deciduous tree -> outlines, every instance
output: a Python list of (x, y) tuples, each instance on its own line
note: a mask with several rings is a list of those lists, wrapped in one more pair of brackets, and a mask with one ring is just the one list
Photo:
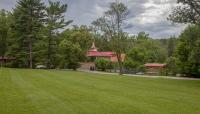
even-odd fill
[(61, 58), (62, 61), (61, 61), (63, 65), (60, 65), (65, 67), (63, 68), (67, 68), (75, 70), (80, 67), (80, 63), (79, 65), (81, 55), (80, 54), (82, 50), (81, 49), (79, 44), (77, 43), (75, 44), (65, 39), (62, 41), (61, 42), (59, 46)]
[(177, 3), (181, 4), (175, 8), (172, 13), (173, 14), (170, 14), (168, 19), (174, 22), (181, 23), (199, 24), (200, 24), (200, 1), (198, 0), (177, 0)]
[(124, 4), (120, 2), (117, 1), (112, 3), (111, 2), (109, 10), (104, 13), (106, 14), (102, 17), (93, 22), (92, 24), (99, 28), (99, 31), (100, 29), (103, 34), (104, 32), (104, 36), (108, 38), (110, 42), (111, 47), (112, 45), (112, 50), (116, 53), (120, 70), (120, 74), (123, 74), (123, 66), (121, 58), (121, 53), (122, 55), (124, 47), (124, 43), (123, 43), (125, 38), (124, 36), (123, 27), (124, 21), (128, 15), (129, 12), (127, 6)]
[(181, 74), (184, 74), (191, 77), (199, 77), (200, 71), (200, 52), (199, 54), (200, 46), (200, 27), (198, 26), (190, 26), (186, 28), (186, 29), (181, 35), (177, 45), (176, 53), (176, 57), (177, 57), (179, 62), (178, 65)]

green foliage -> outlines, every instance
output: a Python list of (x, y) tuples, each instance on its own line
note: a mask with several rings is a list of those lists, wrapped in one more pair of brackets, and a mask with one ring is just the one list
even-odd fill
[(97, 69), (102, 69), (100, 70), (105, 71), (106, 70), (106, 66), (108, 62), (107, 60), (102, 59), (98, 59), (95, 61), (95, 65)]
[(13, 19), (12, 28), (11, 32), (13, 32), (13, 36), (12, 37), (16, 39), (13, 39), (14, 46), (12, 48), (12, 54), (14, 57), (15, 55), (17, 59), (16, 64), (18, 64), (18, 67), (23, 66), (23, 67), (28, 66), (32, 69), (33, 65), (34, 57), (33, 59), (34, 54), (33, 50), (35, 49), (34, 45), (37, 41), (39, 37), (41, 29), (42, 29), (44, 20), (44, 3), (39, 0), (19, 0), (17, 3), (16, 7), (14, 10), (13, 15)]
[[(27, 67), (31, 68), (39, 64), (47, 65), (49, 69), (57, 67), (75, 69), (79, 67), (79, 62), (87, 62), (86, 53), (94, 40), (95, 41), (99, 51), (112, 51), (116, 52), (118, 59), (118, 65), (122, 74), (122, 65), (131, 70), (135, 69), (140, 71), (144, 71), (143, 65), (146, 63), (155, 63), (153, 62), (163, 63), (167, 61), (168, 67), (167, 71), (173, 75), (180, 73), (188, 76), (199, 77), (200, 71), (200, 34), (199, 19), (200, 15), (199, 10), (200, 3), (198, 1), (178, 0), (178, 3), (182, 3), (183, 5), (177, 7), (170, 16), (171, 21), (181, 23), (189, 23), (196, 24), (196, 26), (190, 26), (183, 32), (178, 40), (174, 37), (167, 39), (152, 39), (145, 32), (141, 32), (136, 36), (131, 36), (127, 33), (123, 32), (123, 27), (124, 21), (128, 15), (129, 12), (127, 7), (122, 3), (117, 1), (110, 4), (110, 8), (103, 14), (105, 15), (92, 23), (93, 27), (81, 26), (75, 26), (72, 28), (65, 29), (72, 21), (66, 21), (64, 15), (67, 10), (67, 4), (62, 4), (58, 2), (49, 1), (49, 5), (47, 6), (40, 0), (18, 0), (13, 12), (7, 12), (4, 10), (0, 11), (0, 56), (11, 56), (16, 57), (16, 61), (10, 62), (8, 65), (12, 67), (18, 67), (22, 68)], [(122, 63), (120, 56), (123, 52), (127, 54), (126, 61)], [(113, 69), (113, 64), (110, 62), (102, 69)], [(63, 33), (59, 31), (64, 30)], [(168, 55), (169, 59), (166, 59)]]
[(4, 56), (6, 54), (8, 42), (7, 43), (8, 37), (8, 28), (9, 30), (8, 23), (8, 15), (5, 10), (1, 10), (0, 13), (0, 56)]
[(48, 45), (47, 62), (47, 67), (50, 68), (52, 67), (50, 66), (54, 66), (55, 67), (56, 56), (56, 52), (58, 43), (57, 36), (58, 31), (62, 29), (68, 25), (72, 22), (72, 20), (65, 22), (64, 15), (64, 14), (67, 10), (67, 4), (61, 5), (61, 3), (59, 2), (55, 2), (49, 1), (49, 6), (46, 8), (47, 16), (46, 22), (47, 26), (47, 31)]
[(124, 73), (123, 72), (122, 64), (121, 55), (124, 51), (125, 47), (124, 49), (125, 45), (124, 40), (127, 38), (124, 32), (123, 31), (123, 26), (122, 26), (124, 21), (128, 15), (129, 11), (127, 6), (121, 2), (115, 1), (117, 2), (114, 2), (110, 3), (110, 7), (109, 7), (108, 11), (105, 12), (103, 17), (101, 17), (92, 23), (95, 27), (95, 28), (97, 27), (104, 36), (108, 38), (111, 46), (111, 49), (116, 53), (120, 70), (120, 74)]
[(112, 51), (112, 48), (111, 48), (109, 40), (105, 37), (103, 36), (95, 35), (95, 40), (96, 48), (97, 46), (99, 51), (103, 51), (107, 50), (108, 51)]
[(59, 39), (66, 39), (71, 42), (75, 44), (79, 44), (82, 51), (80, 52), (81, 58), (80, 56), (82, 62), (86, 61), (87, 57), (86, 59), (86, 54), (91, 45), (93, 41), (93, 36), (90, 32), (88, 28), (85, 26), (82, 26), (78, 27), (73, 27), (75, 28), (65, 30), (59, 37), (61, 38)]
[[(168, 75), (169, 71), (167, 68), (163, 68), (165, 69), (159, 69), (159, 75), (164, 76), (168, 76), (169, 74)], [(171, 76), (171, 75), (170, 74), (170, 76)]]
[(169, 57), (170, 57), (174, 56), (176, 48), (176, 46), (178, 38), (174, 36), (173, 36), (169, 38), (159, 39), (155, 39), (155, 41), (159, 42), (161, 47), (167, 49), (166, 51), (167, 51), (168, 58)]
[(114, 69), (114, 63), (112, 61), (108, 61), (107, 66), (106, 64), (106, 69), (111, 69), (109, 70)]
[(185, 75), (190, 76), (199, 77), (200, 71), (200, 52), (199, 54), (200, 46), (200, 27), (198, 26), (189, 26), (181, 35), (177, 45), (176, 53), (176, 57), (177, 57), (179, 61), (178, 65), (180, 69), (180, 73), (185, 74)]
[(79, 60), (80, 62), (80, 54), (82, 50), (81, 49), (79, 44), (74, 44), (71, 42), (65, 39), (66, 40), (61, 41), (60, 45), (59, 46), (61, 58), (62, 61), (61, 62), (64, 66), (62, 67), (71, 69), (75, 70), (80, 67)]
[(171, 75), (175, 76), (177, 74), (178, 70), (178, 65), (177, 67), (178, 61), (178, 59), (174, 57), (170, 57), (168, 58), (166, 64), (167, 62), (167, 72), (170, 76)]
[(142, 50), (138, 48), (134, 48), (130, 50), (127, 54), (126, 61), (125, 59), (124, 66), (125, 68), (131, 70), (138, 71), (136, 70), (140, 67), (139, 66), (144, 64), (145, 57), (145, 53), (143, 52), (145, 52), (142, 48)]
[(172, 37), (169, 39), (169, 40), (167, 48), (168, 48), (168, 57), (169, 57), (173, 56), (175, 51), (176, 45), (176, 38)]
[(179, 5), (174, 9), (172, 13), (169, 17), (169, 20), (174, 21), (172, 22), (183, 23), (198, 24), (200, 24), (200, 4), (199, 0), (178, 0), (177, 3), (181, 4)]
[(126, 61), (124, 63), (124, 67), (129, 70), (133, 70), (137, 69), (137, 68), (140, 64), (137, 62), (133, 61), (130, 59), (126, 59)]
[(139, 72), (144, 72), (142, 73), (146, 72), (146, 67), (144, 65), (140, 65), (137, 69)]
[(147, 34), (144, 32), (139, 32), (136, 38), (139, 42), (141, 40), (142, 41), (150, 39), (149, 38), (149, 34)]
[(138, 34), (137, 39), (135, 42), (134, 47), (127, 52), (127, 54), (126, 59), (124, 64), (125, 68), (132, 70), (136, 70), (141, 68), (138, 67), (142, 67), (145, 63), (161, 63), (165, 62), (167, 55), (167, 50), (163, 47), (162, 47), (160, 42), (158, 42), (155, 40), (149, 38), (148, 36), (149, 35), (142, 32)]
[(123, 66), (124, 64), (124, 66), (127, 70), (132, 71), (135, 73), (140, 72), (145, 72), (146, 70), (145, 66), (144, 65), (144, 64), (139, 63), (141, 62), (130, 60), (132, 59), (128, 59), (124, 62)]
[(113, 69), (114, 67), (113, 63), (111, 61), (103, 59), (97, 59), (95, 62), (95, 64), (96, 68), (102, 70), (100, 71), (105, 71), (107, 69)]

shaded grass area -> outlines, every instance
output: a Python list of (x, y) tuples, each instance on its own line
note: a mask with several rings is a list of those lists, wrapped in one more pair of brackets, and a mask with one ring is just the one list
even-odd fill
[(35, 70), (11, 69), (4, 69), (0, 69), (0, 114), (198, 114), (200, 111), (200, 81), (184, 80), (157, 79), (134, 77), (108, 75), (84, 73), (85, 72), (61, 71)]

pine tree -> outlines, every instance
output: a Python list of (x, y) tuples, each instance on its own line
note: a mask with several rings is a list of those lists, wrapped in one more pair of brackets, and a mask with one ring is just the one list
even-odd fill
[(49, 1), (49, 7), (46, 8), (47, 14), (47, 24), (48, 34), (47, 36), (48, 40), (48, 44), (47, 65), (48, 69), (49, 68), (56, 66), (54, 65), (53, 64), (55, 60), (56, 50), (57, 44), (56, 37), (59, 30), (60, 29), (62, 29), (68, 25), (72, 22), (72, 20), (68, 21), (65, 21), (64, 16), (64, 14), (67, 10), (67, 4), (61, 5), (60, 2), (55, 2)]
[(16, 51), (16, 56), (18, 55), (23, 62), (21, 63), (25, 65), (25, 66), (29, 65), (30, 68), (33, 68), (33, 49), (34, 43), (38, 40), (37, 38), (41, 29), (43, 25), (44, 19), (44, 3), (39, 0), (19, 0), (17, 3), (16, 7), (14, 10), (13, 17), (14, 21), (13, 25), (13, 29), (12, 29), (15, 34), (15, 40), (17, 44), (15, 45), (18, 47), (14, 47), (19, 51)]
[(3, 56), (1, 57), (5, 56), (5, 55), (7, 48), (7, 38), (8, 34), (7, 36), (8, 32), (8, 27), (7, 18), (7, 14), (5, 10), (1, 10), (0, 13), (0, 27), (1, 25), (0, 30), (0, 56)]

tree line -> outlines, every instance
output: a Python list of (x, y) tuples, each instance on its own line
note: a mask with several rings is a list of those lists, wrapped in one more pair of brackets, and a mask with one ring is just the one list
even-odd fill
[[(177, 23), (185, 23), (189, 25), (182, 33), (179, 37), (172, 36), (172, 37), (164, 39), (159, 39), (151, 38), (146, 32), (141, 32), (136, 35), (130, 35), (123, 30), (123, 24), (129, 14), (129, 10), (127, 6), (121, 2), (118, 1), (111, 3), (109, 9), (105, 12), (103, 16), (94, 21), (88, 26), (84, 25), (78, 26), (73, 24), (73, 20), (66, 20), (65, 15), (67, 11), (67, 4), (62, 4), (59, 2), (49, 1), (48, 5), (45, 5), (43, 1), (39, 0), (18, 0), (16, 5), (12, 12), (9, 12), (2, 9), (0, 12), (0, 56), (12, 56), (16, 58), (16, 60), (8, 63), (6, 66), (18, 68), (34, 68), (38, 65), (45, 65), (49, 68), (65, 68), (76, 69), (80, 66), (79, 62), (84, 62), (88, 61), (86, 54), (92, 43), (94, 40), (99, 51), (112, 51), (117, 54), (118, 66), (122, 75), (124, 68), (132, 70), (143, 71), (145, 63), (167, 63), (167, 73), (170, 75), (182, 74), (186, 76), (198, 77), (200, 73), (200, 65), (199, 61), (200, 55), (199, 51), (200, 47), (200, 29), (199, 25), (200, 21), (200, 5), (199, 1), (178, 0), (177, 3), (182, 4), (173, 10), (168, 20)], [(126, 54), (125, 62), (122, 62), (120, 55), (124, 53)], [(70, 24), (74, 26), (69, 27)]]

